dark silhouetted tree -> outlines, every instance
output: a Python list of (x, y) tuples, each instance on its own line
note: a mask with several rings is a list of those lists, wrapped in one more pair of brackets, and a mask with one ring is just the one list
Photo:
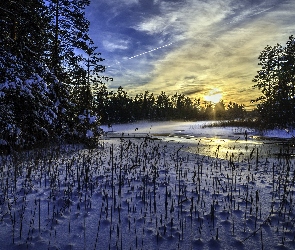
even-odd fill
[(216, 103), (214, 107), (215, 119), (219, 120), (227, 118), (225, 116), (226, 111), (225, 109), (225, 105), (223, 101), (224, 100), (221, 100), (217, 103)]
[(233, 102), (229, 102), (229, 103), (227, 107), (227, 111), (226, 118), (231, 120), (238, 119), (244, 119), (246, 115), (246, 113), (245, 106), (243, 105), (238, 104)]
[(259, 57), (261, 69), (252, 81), (255, 82), (254, 88), (257, 88), (261, 91), (262, 95), (254, 101), (258, 102), (257, 109), (260, 114), (262, 121), (272, 127), (277, 127), (294, 126), (295, 104), (295, 66), (294, 62), (295, 40), (293, 36), (290, 36), (288, 41), (285, 47), (279, 44), (273, 47), (267, 46), (261, 53)]
[(132, 100), (128, 95), (126, 91), (125, 92), (121, 86), (119, 86), (117, 92), (114, 92), (109, 101), (108, 122), (113, 123), (113, 122), (117, 123), (120, 122), (129, 122), (133, 120), (132, 109)]
[(155, 105), (156, 107), (156, 115), (158, 118), (163, 120), (169, 118), (167, 119), (171, 118), (171, 116), (173, 112), (173, 108), (172, 104), (171, 99), (166, 93), (162, 91), (161, 94), (156, 97)]

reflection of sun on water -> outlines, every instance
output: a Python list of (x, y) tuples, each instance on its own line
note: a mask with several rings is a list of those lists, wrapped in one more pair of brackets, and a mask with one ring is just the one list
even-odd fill
[(211, 90), (205, 95), (204, 96), (204, 100), (210, 102), (215, 103), (215, 104), (219, 102), (222, 98), (222, 94), (220, 90), (221, 89), (215, 88)]

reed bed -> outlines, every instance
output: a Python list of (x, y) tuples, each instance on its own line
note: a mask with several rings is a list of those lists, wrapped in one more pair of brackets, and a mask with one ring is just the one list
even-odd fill
[(166, 142), (147, 137), (142, 139), (125, 138), (105, 140), (103, 148), (90, 150), (72, 146), (68, 146), (43, 149), (1, 157), (0, 172), (0, 241), (1, 249), (248, 249), (295, 249), (295, 233), (294, 192), (295, 170), (292, 155), (284, 151), (270, 158), (261, 157), (258, 148), (252, 147), (244, 155), (232, 153), (220, 160), (217, 147), (215, 157), (205, 156), (178, 143)]

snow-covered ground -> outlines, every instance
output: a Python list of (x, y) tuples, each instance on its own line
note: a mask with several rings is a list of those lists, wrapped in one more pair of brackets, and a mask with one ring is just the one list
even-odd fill
[[(247, 130), (247, 141), (244, 128), (203, 128), (201, 123), (166, 122), (158, 123), (148, 122), (124, 125), (115, 125), (111, 128), (101, 126), (107, 132), (101, 140), (101, 147), (91, 150), (69, 147), (46, 149), (2, 158), (0, 168), (0, 249), (250, 249), (295, 249), (294, 180), (294, 160), (292, 156), (292, 145), (287, 146), (287, 141), (272, 138), (268, 139), (254, 131)], [(271, 137), (282, 135), (277, 131)]]

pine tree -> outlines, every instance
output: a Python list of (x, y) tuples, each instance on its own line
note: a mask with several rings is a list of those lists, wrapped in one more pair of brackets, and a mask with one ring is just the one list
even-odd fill
[[(98, 63), (104, 60), (99, 57), (99, 53), (96, 53), (93, 43), (88, 34), (89, 28), (89, 22), (85, 17), (85, 9), (91, 2), (87, 0), (52, 0), (48, 2), (48, 15), (50, 16), (51, 22), (49, 33), (51, 34), (49, 45), (49, 52), (48, 63), (54, 73), (57, 77), (58, 81), (53, 84), (52, 88), (54, 93), (53, 98), (58, 107), (58, 122), (57, 127), (62, 128), (60, 134), (66, 137), (86, 137), (90, 134), (89, 129), (94, 131), (98, 124), (97, 116), (93, 112), (93, 103), (92, 84), (97, 78), (98, 73), (104, 72), (104, 67)], [(95, 122), (88, 122), (95, 120)]]
[(86, 54), (91, 46), (92, 42), (88, 34), (90, 24), (85, 15), (85, 8), (90, 4), (90, 0), (53, 0), (47, 1), (48, 7), (48, 15), (51, 20), (51, 24), (49, 32), (51, 35), (49, 47), (50, 52), (49, 63), (55, 74), (59, 80), (70, 80), (75, 81), (74, 77), (81, 69), (81, 63), (83, 60), (84, 54)]

